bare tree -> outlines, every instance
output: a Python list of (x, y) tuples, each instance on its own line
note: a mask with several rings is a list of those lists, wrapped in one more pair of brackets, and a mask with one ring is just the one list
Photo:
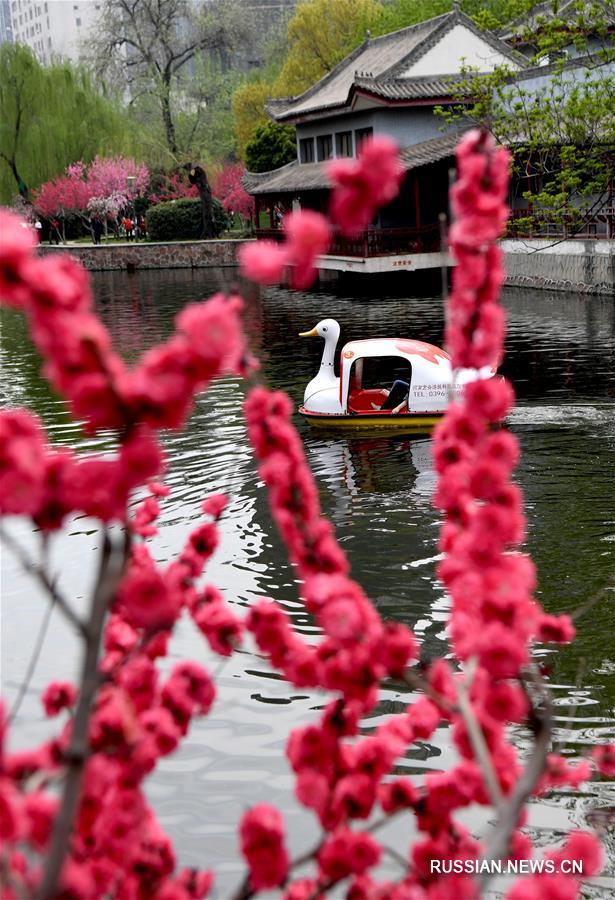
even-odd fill
[(95, 64), (100, 73), (121, 69), (123, 85), (134, 96), (145, 92), (154, 94), (158, 104), (168, 149), (176, 160), (191, 148), (179, 146), (172, 95), (188, 72), (190, 61), (203, 51), (224, 58), (243, 40), (243, 30), (238, 13), (238, 4), (232, 0), (210, 0), (206, 3), (197, 3), (192, 0), (110, 0), (104, 7), (94, 44)]

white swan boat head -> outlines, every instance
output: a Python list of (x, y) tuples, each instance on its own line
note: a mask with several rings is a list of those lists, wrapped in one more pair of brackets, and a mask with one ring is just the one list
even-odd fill
[(425, 342), (402, 338), (379, 338), (351, 341), (341, 348), (338, 377), (335, 373), (335, 354), (341, 328), (335, 319), (323, 319), (312, 330), (300, 333), (300, 337), (320, 337), (324, 339), (324, 348), (318, 373), (306, 386), (303, 404), (299, 410), (311, 424), (333, 428), (429, 430), (445, 412), (449, 403), (467, 382), (495, 375), (495, 367), (456, 370), (454, 382), (449, 355), (442, 349)]

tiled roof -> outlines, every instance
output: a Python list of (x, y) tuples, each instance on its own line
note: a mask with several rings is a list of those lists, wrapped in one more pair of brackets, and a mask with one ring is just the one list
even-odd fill
[(319, 163), (299, 164), (296, 160), (280, 168), (266, 173), (245, 173), (242, 180), (245, 188), (250, 194), (275, 194), (300, 190), (325, 189), (330, 187), (330, 182), (327, 176), (325, 163)]
[(366, 40), (318, 82), (298, 97), (269, 101), (266, 108), (273, 118), (280, 120), (312, 111), (343, 105), (347, 99), (356, 75), (374, 77), (388, 70), (437, 27), (447, 14), (384, 36)]
[[(302, 164), (295, 161), (271, 172), (258, 174), (248, 172), (244, 175), (243, 182), (244, 186), (249, 193), (255, 195), (289, 193), (308, 190), (328, 189), (332, 186), (326, 172), (327, 166), (325, 162)], [(407, 171), (433, 163), (452, 155), (463, 131), (456, 131), (412, 146), (401, 150), (400, 157)]]
[(416, 144), (402, 150), (400, 157), (407, 171), (434, 163), (453, 155), (456, 147), (461, 137), (466, 129), (455, 131), (427, 141)]
[(361, 91), (390, 100), (401, 100), (445, 97), (450, 96), (454, 84), (468, 78), (465, 76), (451, 75), (451, 76), (430, 77), (426, 76), (409, 79), (383, 80), (372, 78), (354, 78), (354, 91)]
[[(457, 9), (453, 11), (374, 39), (367, 39), (318, 82), (298, 97), (270, 100), (265, 107), (274, 120), (281, 122), (296, 120), (344, 107), (351, 98), (353, 86), (363, 80), (391, 83), (398, 80), (399, 74), (413, 64), (438, 43), (445, 34), (457, 25), (462, 25), (477, 35), (501, 54), (520, 65), (528, 61), (491, 33), (481, 31), (474, 22)], [(412, 78), (407, 81), (417, 81), (422, 80)], [(424, 94), (421, 96), (440, 96)]]

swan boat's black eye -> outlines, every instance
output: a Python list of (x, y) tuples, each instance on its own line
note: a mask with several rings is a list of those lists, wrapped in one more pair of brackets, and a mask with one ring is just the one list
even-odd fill
[(323, 331), (326, 332), (328, 330), (327, 327), (323, 327)]

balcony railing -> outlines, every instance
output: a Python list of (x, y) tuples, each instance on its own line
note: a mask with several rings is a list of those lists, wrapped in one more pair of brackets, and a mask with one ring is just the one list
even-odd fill
[[(328, 252), (330, 255), (368, 258), (380, 256), (413, 254), (440, 251), (440, 236), (439, 225), (435, 224), (417, 228), (370, 228), (355, 238), (345, 238), (336, 232)], [(279, 241), (283, 239), (282, 229), (266, 229), (260, 228), (256, 230), (256, 237)]]
[(606, 239), (615, 237), (615, 207), (605, 207), (598, 211), (587, 209), (576, 209), (568, 215), (556, 219), (552, 213), (522, 209), (512, 209), (507, 233), (507, 237), (540, 237), (555, 238)]

